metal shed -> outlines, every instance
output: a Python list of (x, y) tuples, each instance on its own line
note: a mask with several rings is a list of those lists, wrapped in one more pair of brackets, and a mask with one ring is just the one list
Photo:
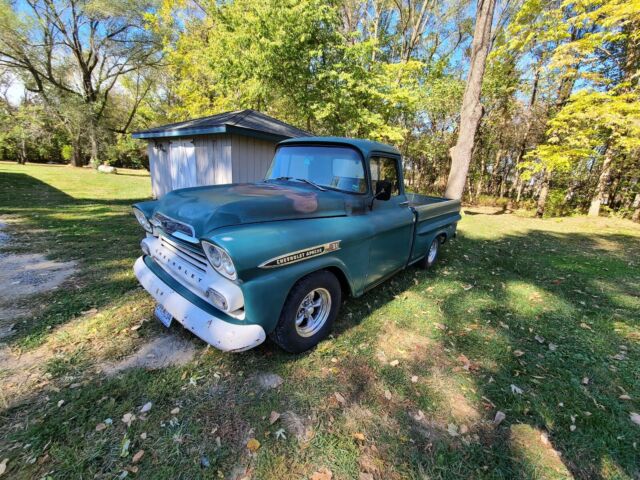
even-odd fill
[(227, 112), (211, 116), (157, 127), (133, 133), (133, 138), (148, 140), (148, 150), (153, 194), (157, 199), (170, 191), (180, 188), (208, 185), (249, 182), (263, 179), (272, 159), (276, 143), (287, 138), (309, 136), (306, 132), (255, 110), (246, 110)]

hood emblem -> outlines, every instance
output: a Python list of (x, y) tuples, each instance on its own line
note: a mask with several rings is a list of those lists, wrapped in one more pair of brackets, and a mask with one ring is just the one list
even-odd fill
[(340, 246), (341, 240), (335, 241), (293, 252), (287, 253), (277, 257), (275, 257), (259, 265), (260, 268), (272, 268), (279, 267), (302, 261), (325, 254), (330, 252), (339, 250)]

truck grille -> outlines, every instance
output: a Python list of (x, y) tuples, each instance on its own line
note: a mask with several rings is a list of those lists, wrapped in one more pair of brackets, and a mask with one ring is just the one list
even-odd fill
[(151, 223), (154, 223), (162, 228), (163, 231), (171, 235), (177, 232), (179, 232), (185, 235), (192, 237), (194, 236), (193, 228), (189, 225), (170, 218), (160, 213), (156, 213), (153, 217)]
[(204, 273), (207, 271), (208, 261), (204, 253), (199, 246), (188, 246), (178, 242), (170, 240), (164, 236), (160, 236), (161, 246), (167, 250), (173, 253), (196, 269)]

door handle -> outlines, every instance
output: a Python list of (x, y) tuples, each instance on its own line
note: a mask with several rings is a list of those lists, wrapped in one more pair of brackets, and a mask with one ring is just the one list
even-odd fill
[(402, 202), (398, 204), (400, 207), (404, 207), (409, 206), (410, 202), (409, 201), (406, 201)]

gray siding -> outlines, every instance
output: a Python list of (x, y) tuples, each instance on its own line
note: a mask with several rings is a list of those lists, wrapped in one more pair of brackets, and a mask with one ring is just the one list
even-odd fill
[(168, 155), (169, 149), (169, 141), (161, 141), (157, 142), (151, 141), (148, 145), (148, 153), (150, 165), (150, 170), (152, 185), (152, 193), (154, 198), (159, 198), (171, 190), (171, 179)]
[(273, 157), (275, 149), (275, 142), (244, 136), (236, 135), (232, 135), (232, 153), (233, 173), (232, 177), (233, 183), (253, 182), (263, 179)]
[[(194, 142), (196, 181), (195, 186), (236, 183), (251, 182), (263, 179), (272, 159), (275, 148), (275, 142), (237, 135), (210, 135), (185, 138), (174, 138), (174, 143), (187, 140)], [(158, 199), (172, 190), (172, 186), (170, 144), (170, 140), (150, 140), (148, 146), (153, 196)]]

